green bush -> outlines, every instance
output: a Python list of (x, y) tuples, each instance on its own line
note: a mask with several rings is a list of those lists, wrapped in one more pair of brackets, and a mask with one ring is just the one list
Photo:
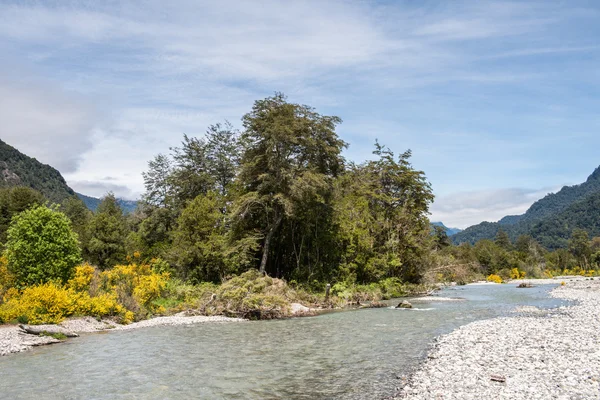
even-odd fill
[(72, 276), (75, 266), (81, 262), (81, 253), (76, 233), (72, 231), (69, 220), (63, 213), (45, 206), (39, 206), (24, 211), (14, 217), (8, 230), (8, 239), (6, 245), (6, 256), (8, 269), (15, 277), (17, 287), (21, 287), (55, 281), (66, 283)]

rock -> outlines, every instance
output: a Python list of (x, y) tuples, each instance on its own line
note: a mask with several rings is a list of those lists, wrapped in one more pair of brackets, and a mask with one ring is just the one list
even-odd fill
[(516, 287), (519, 288), (533, 288), (534, 286), (530, 283), (523, 282), (521, 283)]
[(400, 302), (396, 308), (411, 308), (413, 307), (411, 303), (405, 300), (404, 299), (401, 303)]
[(292, 314), (307, 313), (311, 311), (311, 309), (299, 303), (291, 303), (291, 308)]

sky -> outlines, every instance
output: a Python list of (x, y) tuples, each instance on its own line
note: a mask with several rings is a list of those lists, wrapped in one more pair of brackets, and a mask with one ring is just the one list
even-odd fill
[(149, 160), (181, 142), (183, 135), (202, 136), (209, 125), (226, 120), (241, 128), (241, 116), (250, 110), (253, 102), (279, 91), (287, 95), (289, 101), (314, 106), (318, 112), (343, 118), (337, 134), (350, 145), (343, 155), (356, 163), (371, 158), (375, 139), (399, 154), (411, 148), (413, 167), (424, 171), (437, 198), (431, 209), (431, 219), (459, 228), (524, 212), (533, 202), (564, 185), (582, 183), (600, 163), (597, 150), (600, 146), (600, 4), (594, 1), (335, 1), (112, 1), (0, 2), (0, 138), (23, 152), (57, 168), (76, 191), (98, 197), (110, 191), (123, 198), (136, 199), (144, 192), (142, 174)]

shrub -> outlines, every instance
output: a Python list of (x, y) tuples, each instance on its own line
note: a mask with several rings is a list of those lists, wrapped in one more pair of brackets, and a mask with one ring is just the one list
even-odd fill
[(93, 298), (87, 292), (76, 292), (71, 289), (52, 283), (47, 283), (39, 285), (28, 287), (18, 294), (13, 294), (4, 304), (0, 305), (0, 318), (6, 321), (16, 320), (30, 324), (59, 323), (69, 316), (92, 316), (99, 317), (120, 315), (124, 318), (126, 310), (117, 301), (115, 295), (105, 294)]
[(5, 253), (9, 272), (14, 275), (16, 287), (21, 287), (55, 281), (64, 283), (71, 278), (74, 268), (81, 260), (81, 254), (76, 234), (71, 230), (70, 221), (63, 213), (44, 206), (39, 206), (24, 211), (14, 217), (8, 230), (8, 237)]
[(128, 265), (118, 265), (111, 269), (102, 272), (99, 277), (101, 290), (108, 293), (113, 293), (124, 306), (129, 310), (135, 313), (139, 318), (147, 316), (148, 313), (160, 313), (164, 312), (164, 308), (154, 302), (159, 299), (165, 290), (169, 279), (169, 274), (165, 272), (159, 274), (152, 271), (151, 267), (146, 264), (130, 264)]
[(250, 270), (225, 282), (216, 290), (215, 295), (203, 308), (207, 314), (221, 314), (253, 319), (268, 319), (286, 317), (291, 315), (290, 303), (297, 300), (297, 293), (282, 280), (265, 276), (256, 270)]
[(523, 271), (521, 271), (517, 268), (512, 268), (510, 272), (510, 278), (513, 279), (522, 279), (525, 277), (526, 273)]
[(487, 281), (492, 282), (499, 283), (503, 283), (503, 281), (501, 277), (497, 275), (493, 274), (490, 274), (486, 279)]

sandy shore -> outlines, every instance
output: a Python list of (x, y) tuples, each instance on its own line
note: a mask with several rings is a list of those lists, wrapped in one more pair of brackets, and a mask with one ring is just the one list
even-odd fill
[[(78, 334), (83, 333), (89, 333), (110, 330), (127, 330), (158, 326), (165, 326), (184, 325), (215, 322), (242, 322), (246, 320), (235, 318), (230, 318), (219, 316), (186, 316), (182, 313), (176, 315), (164, 317), (159, 317), (133, 323), (126, 325), (117, 324), (108, 320), (99, 321), (94, 318), (90, 317), (79, 318), (67, 320), (57, 325), (36, 325), (35, 329), (46, 330), (49, 332), (72, 333)], [(0, 326), (0, 356), (11, 354), (28, 350), (35, 346), (57, 343), (61, 341), (51, 337), (28, 334), (18, 326), (9, 325), (7, 326)]]
[[(577, 301), (576, 305), (560, 308), (550, 312), (537, 312), (532, 308), (525, 307), (515, 317), (504, 317), (470, 323), (438, 339), (426, 362), (411, 378), (409, 384), (403, 387), (398, 398), (405, 399), (594, 399), (600, 399), (600, 280), (583, 280), (579, 278), (551, 291), (553, 297)], [(538, 281), (526, 280), (535, 284), (550, 283), (550, 280)]]

